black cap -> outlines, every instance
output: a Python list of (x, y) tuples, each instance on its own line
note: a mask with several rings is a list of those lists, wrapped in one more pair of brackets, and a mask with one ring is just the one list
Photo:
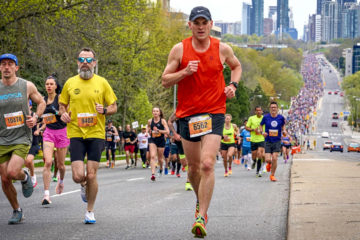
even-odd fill
[(107, 122), (108, 124), (114, 122), (110, 119), (108, 119)]
[(202, 6), (198, 6), (198, 7), (193, 8), (190, 14), (189, 19), (190, 21), (194, 21), (196, 19), (200, 17), (202, 17), (208, 20), (212, 20), (210, 12), (208, 8)]

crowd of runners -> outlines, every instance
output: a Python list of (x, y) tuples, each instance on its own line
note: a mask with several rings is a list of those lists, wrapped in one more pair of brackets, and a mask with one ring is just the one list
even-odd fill
[[(79, 51), (77, 61), (79, 74), (68, 79), (62, 88), (54, 74), (44, 80), (46, 96), (41, 96), (34, 84), (16, 76), (19, 66), (17, 57), (12, 54), (4, 54), (0, 56), (0, 70), (2, 74), (0, 85), (0, 171), (3, 190), (14, 210), (8, 224), (19, 223), (23, 218), (13, 181), (17, 180), (21, 181), (23, 196), (30, 197), (37, 184), (37, 180), (34, 170), (34, 159), (41, 146), (44, 164), (42, 176), (44, 189), (43, 199), (39, 199), (39, 204), (46, 205), (52, 204), (50, 197), (50, 181), (56, 182), (55, 193), (60, 194), (64, 192), (65, 162), (66, 153), (70, 154), (72, 177), (75, 183), (80, 184), (81, 198), (87, 205), (84, 222), (90, 224), (96, 223), (94, 212), (95, 199), (98, 191), (97, 170), (104, 150), (108, 168), (115, 168), (116, 153), (125, 154), (126, 164), (125, 169), (129, 170), (138, 166), (138, 159), (142, 159), (140, 167), (148, 170), (149, 181), (156, 182), (161, 175), (186, 176), (185, 189), (195, 191), (195, 220), (191, 230), (195, 237), (206, 237), (207, 213), (215, 183), (214, 168), (217, 158), (222, 158), (225, 178), (233, 174), (233, 164), (243, 165), (245, 171), (254, 171), (256, 177), (261, 177), (269, 171), (269, 181), (275, 182), (278, 156), (281, 151), (286, 164), (291, 144), (299, 129), (304, 133), (308, 127), (307, 119), (302, 118), (314, 108), (321, 93), (319, 75), (319, 70), (315, 56), (311, 55), (306, 58), (302, 71), (306, 85), (294, 100), (286, 120), (279, 112), (278, 102), (270, 102), (269, 113), (264, 115), (262, 107), (256, 106), (253, 115), (238, 125), (232, 122), (232, 116), (226, 113), (226, 100), (234, 97), (242, 71), (240, 63), (229, 46), (209, 36), (212, 23), (211, 14), (206, 7), (196, 7), (190, 12), (189, 25), (194, 35), (174, 46), (170, 53), (167, 65), (162, 76), (162, 83), (165, 88), (178, 84), (178, 104), (176, 110), (167, 120), (158, 106), (152, 109), (152, 118), (141, 125), (139, 134), (129, 124), (123, 128), (114, 126), (110, 116), (117, 111), (116, 96), (106, 79), (93, 73), (97, 62), (95, 51), (89, 48), (84, 48)], [(232, 71), (230, 84), (225, 86), (223, 71), (223, 63), (228, 64)], [(55, 175), (51, 176), (51, 167), (56, 166)], [(37, 112), (32, 112), (32, 106), (35, 102)], [(23, 169), (24, 162), (28, 170)]]
[(316, 108), (318, 101), (322, 96), (324, 91), (323, 86), (321, 75), (321, 67), (319, 61), (316, 57), (316, 54), (310, 54), (305, 57), (304, 56), (301, 72), (304, 81), (304, 85), (297, 96), (292, 98), (292, 102), (291, 107), (288, 113), (287, 119), (287, 127), (291, 136), (292, 136), (296, 145), (301, 144), (299, 137), (301, 135), (307, 135), (311, 129), (311, 113), (316, 112)]

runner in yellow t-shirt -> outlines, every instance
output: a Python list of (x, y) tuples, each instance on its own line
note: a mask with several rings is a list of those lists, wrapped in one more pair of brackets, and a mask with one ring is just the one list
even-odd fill
[[(70, 140), (70, 154), (73, 177), (74, 181), (81, 184), (81, 196), (84, 202), (87, 202), (87, 210), (85, 216), (85, 222), (90, 224), (96, 222), (93, 211), (98, 188), (96, 176), (101, 156), (101, 153), (104, 149), (105, 139), (104, 141), (105, 131), (105, 115), (109, 115), (113, 114), (117, 111), (116, 98), (113, 90), (105, 79), (93, 73), (96, 65), (95, 52), (89, 48), (83, 48), (79, 53), (77, 61), (79, 75), (69, 78), (65, 84), (59, 101), (60, 107), (61, 120), (67, 123), (67, 135)], [(87, 172), (85, 175), (84, 164), (84, 158), (87, 154)]]
[(256, 163), (257, 168), (256, 169), (256, 175), (257, 177), (261, 177), (261, 171), (260, 171), (262, 163), (264, 159), (265, 153), (265, 139), (263, 135), (263, 130), (264, 130), (260, 125), (261, 121), (263, 117), (262, 113), (263, 113), (262, 109), (260, 106), (256, 106), (258, 107), (255, 107), (255, 115), (249, 117), (248, 121), (246, 125), (246, 130), (250, 131), (251, 135), (251, 146), (253, 165), (252, 163), (252, 168), (254, 168)]

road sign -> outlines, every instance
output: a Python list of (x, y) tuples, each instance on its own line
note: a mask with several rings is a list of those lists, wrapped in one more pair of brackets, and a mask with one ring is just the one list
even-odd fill
[(139, 124), (138, 125), (138, 121), (136, 121), (132, 123), (132, 128), (134, 129), (138, 128)]
[(347, 111), (344, 111), (343, 114), (345, 115), (349, 115), (351, 113)]

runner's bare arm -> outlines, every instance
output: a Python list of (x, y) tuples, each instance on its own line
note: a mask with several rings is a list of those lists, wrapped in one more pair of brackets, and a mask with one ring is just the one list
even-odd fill
[(161, 119), (163, 125), (165, 129), (166, 130), (159, 130), (159, 132), (161, 132), (163, 134), (170, 134), (168, 125), (166, 120), (165, 119)]
[(234, 53), (231, 47), (225, 43), (220, 43), (220, 52), (221, 58), (223, 63), (223, 61), (230, 67), (231, 71), (231, 81), (234, 82), (239, 82), (241, 78), (242, 70), (241, 64), (240, 62), (234, 54)]
[(68, 106), (66, 103), (66, 105), (60, 102), (59, 103), (59, 113), (61, 117), (61, 120), (65, 123), (70, 123), (71, 119), (71, 110), (68, 114), (67, 110)]
[(36, 114), (39, 116), (41, 116), (43, 113), (46, 107), (46, 104), (42, 96), (38, 91), (34, 84), (33, 83), (28, 81), (27, 83), (27, 87), (28, 97), (29, 98), (35, 103), (37, 104), (37, 109)]
[(177, 71), (177, 70), (180, 65), (183, 53), (183, 45), (182, 43), (178, 43), (178, 44), (174, 46), (169, 55), (167, 65), (162, 75), (162, 85), (166, 88), (168, 88), (176, 84), (187, 76), (191, 75), (195, 72), (197, 71), (199, 61), (195, 59), (193, 61), (189, 61), (187, 67), (179, 71)]
[[(242, 70), (241, 65), (239, 61), (234, 54), (232, 48), (228, 45), (224, 43), (220, 43), (220, 57), (222, 62), (224, 62), (230, 67), (231, 71), (231, 82), (235, 82), (237, 83), (240, 81), (241, 77)], [(234, 85), (230, 84), (231, 85), (226, 86), (224, 90), (225, 93), (228, 99), (232, 98), (235, 96), (236, 88)]]
[(146, 134), (150, 134), (151, 128), (151, 123), (152, 119), (150, 119), (149, 118), (148, 123), (146, 127)]
[(111, 115), (117, 112), (117, 104), (115, 101), (114, 103), (110, 105), (107, 107), (107, 111), (106, 115)]
[[(176, 116), (175, 112), (173, 112), (168, 121), (168, 126), (170, 131), (173, 132), (173, 136), (176, 141), (180, 141), (181, 139), (180, 135), (176, 132), (174, 127), (173, 124), (176, 120), (178, 120), (178, 118)], [(179, 129), (179, 126), (178, 127)]]

